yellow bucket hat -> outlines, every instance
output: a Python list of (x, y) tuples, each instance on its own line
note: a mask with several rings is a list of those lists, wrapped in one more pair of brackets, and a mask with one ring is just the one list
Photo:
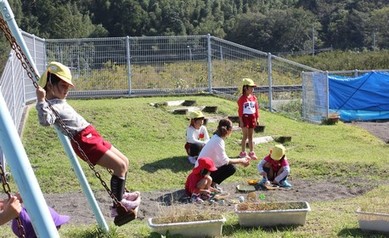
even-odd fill
[(74, 87), (73, 83), (72, 82), (72, 76), (69, 68), (66, 66), (58, 62), (51, 62), (48, 66), (46, 70), (41, 77), (38, 83), (40, 87), (45, 87), (47, 83), (47, 75), (49, 71), (52, 74), (54, 74), (67, 83)]
[(203, 118), (205, 117), (201, 111), (194, 111), (190, 113), (190, 119), (194, 119)]
[(244, 87), (246, 85), (252, 87), (256, 87), (256, 85), (252, 79), (248, 78), (243, 78), (242, 81)]
[(280, 160), (285, 154), (286, 149), (285, 148), (282, 144), (277, 144), (279, 145), (275, 145), (271, 150), (271, 153), (270, 157), (274, 160)]

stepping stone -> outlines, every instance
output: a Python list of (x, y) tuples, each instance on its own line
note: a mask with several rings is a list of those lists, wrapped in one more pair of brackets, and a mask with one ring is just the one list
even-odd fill
[(181, 104), (184, 106), (192, 106), (196, 104), (196, 101), (194, 100), (186, 100)]
[(228, 119), (232, 121), (234, 123), (239, 123), (239, 116), (228, 116)]
[(210, 113), (215, 113), (217, 110), (217, 106), (205, 106), (202, 110), (202, 111)]
[(257, 125), (254, 129), (255, 132), (257, 133), (264, 132), (265, 128), (265, 126), (263, 125)]
[(177, 114), (186, 115), (188, 111), (188, 109), (175, 109), (174, 111), (173, 109), (173, 114)]
[(276, 136), (278, 137), (274, 137), (274, 140), (277, 142), (281, 143), (281, 144), (286, 142), (290, 142), (292, 138), (291, 136)]

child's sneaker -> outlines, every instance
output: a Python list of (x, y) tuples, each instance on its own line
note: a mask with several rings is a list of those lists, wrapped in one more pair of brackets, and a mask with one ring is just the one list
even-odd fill
[(270, 182), (266, 179), (268, 178), (262, 178), (262, 179), (258, 184), (262, 186), (266, 185)]
[(191, 202), (194, 203), (200, 204), (204, 202), (204, 200), (202, 200), (198, 194), (193, 194), (191, 197)]
[(288, 188), (289, 188), (293, 186), (285, 179), (286, 180), (282, 181), (279, 183), (281, 187)]
[(240, 152), (239, 156), (240, 158), (244, 158), (247, 157), (247, 153), (245, 151), (241, 151), (243, 152)]
[(250, 159), (255, 160), (257, 160), (257, 157), (254, 151), (250, 151), (252, 152), (249, 152), (249, 155)]
[(217, 189), (217, 193), (223, 193), (223, 189), (222, 188), (219, 184), (215, 183), (213, 183), (212, 186), (216, 191)]
[(200, 198), (204, 201), (210, 200), (211, 199), (211, 195), (207, 193), (202, 193), (201, 195), (200, 193)]
[(129, 201), (134, 201), (138, 199), (139, 196), (140, 198), (140, 192), (136, 191), (134, 192), (125, 192), (123, 195), (123, 199), (125, 199)]
[(193, 156), (188, 156), (188, 159), (191, 164), (195, 164), (197, 160), (197, 157)]
[(124, 199), (123, 198), (121, 202), (124, 207), (128, 210), (132, 209), (133, 210), (139, 206), (141, 201), (141, 199), (139, 195), (136, 199), (137, 200), (131, 201)]

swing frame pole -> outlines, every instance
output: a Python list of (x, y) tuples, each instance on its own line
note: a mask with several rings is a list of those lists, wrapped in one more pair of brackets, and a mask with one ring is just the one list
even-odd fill
[(71, 146), (69, 139), (69, 138), (62, 134), (56, 126), (55, 128), (58, 136), (70, 160), (77, 177), (81, 185), (83, 191), (94, 213), (100, 228), (105, 232), (107, 233), (109, 230), (109, 228), (100, 209), (87, 180), (84, 174), (81, 166), (74, 151)]
[(53, 219), (46, 219), (51, 218), (51, 214), (44, 198), (40, 187), (27, 156), (27, 155), (16, 129), (2, 93), (0, 91), (0, 145), (4, 153), (8, 159), (8, 163), (22, 198), (24, 205), (28, 211), (34, 230), (38, 237), (46, 237), (59, 238), (59, 234), (55, 225)]

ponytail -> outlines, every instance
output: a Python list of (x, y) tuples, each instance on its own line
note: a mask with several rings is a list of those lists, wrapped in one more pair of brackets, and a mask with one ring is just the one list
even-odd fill
[(221, 119), (219, 122), (219, 124), (215, 133), (216, 134), (220, 137), (225, 137), (223, 136), (227, 135), (228, 131), (232, 130), (232, 122), (228, 119)]

